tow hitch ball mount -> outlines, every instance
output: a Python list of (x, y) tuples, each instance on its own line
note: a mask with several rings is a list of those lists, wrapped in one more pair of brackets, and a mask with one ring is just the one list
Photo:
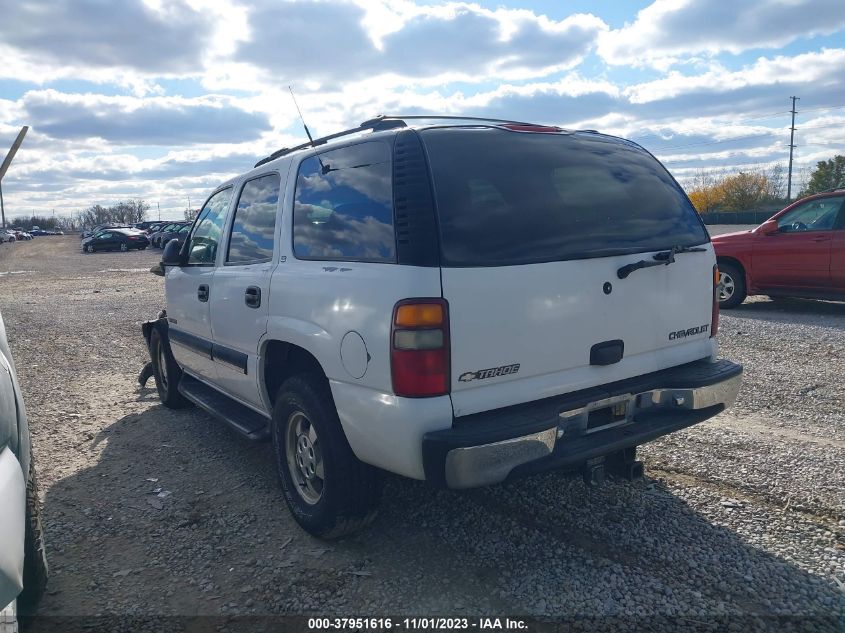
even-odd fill
[(644, 465), (642, 461), (636, 460), (636, 446), (608, 456), (597, 457), (587, 461), (582, 468), (582, 475), (585, 483), (589, 486), (599, 486), (604, 482), (606, 474), (632, 481), (644, 477)]

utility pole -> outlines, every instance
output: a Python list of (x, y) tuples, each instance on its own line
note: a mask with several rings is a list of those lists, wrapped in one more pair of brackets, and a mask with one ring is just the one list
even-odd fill
[[(0, 183), (5, 175), (27, 132), (29, 128), (28, 126), (23, 126), (16, 139), (13, 143), (0, 168)], [(2, 185), (0, 184), (0, 219), (2, 219), (2, 228), (6, 228), (5, 212), (2, 193)]]
[(793, 161), (793, 151), (795, 147), (794, 140), (796, 107), (796, 101), (801, 99), (795, 96), (791, 96), (792, 102), (792, 107), (791, 112), (792, 116), (791, 131), (789, 149), (790, 149), (789, 156), (788, 179), (787, 201), (791, 200), (791, 185)]
[(158, 219), (159, 221), (161, 220), (160, 209), (160, 204), (157, 202), (158, 215)]

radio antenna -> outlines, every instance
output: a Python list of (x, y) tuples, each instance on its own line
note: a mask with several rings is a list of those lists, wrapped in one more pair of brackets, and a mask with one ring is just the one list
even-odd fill
[[(288, 87), (293, 101), (297, 110), (303, 125), (303, 126), (311, 144), (312, 148), (315, 147), (314, 141), (305, 121), (300, 108), (299, 107), (295, 96), (291, 86), (289, 85)], [(325, 174), (329, 171), (323, 163), (319, 155), (315, 155), (320, 164), (322, 173)]]

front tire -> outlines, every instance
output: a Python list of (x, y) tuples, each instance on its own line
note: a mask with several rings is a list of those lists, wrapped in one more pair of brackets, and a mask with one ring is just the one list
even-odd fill
[(747, 295), (746, 291), (745, 278), (744, 272), (734, 264), (725, 262), (717, 264), (720, 274), (719, 291), (719, 305), (720, 309), (730, 309), (736, 307), (744, 301)]
[(153, 328), (151, 333), (149, 346), (153, 367), (153, 375), (160, 400), (166, 407), (174, 409), (187, 408), (191, 403), (177, 389), (182, 376), (182, 371), (172, 354), (169, 344), (166, 338), (162, 336), (158, 328)]
[(120, 246), (120, 251), (125, 252), (127, 252), (129, 249), (128, 245), (125, 243), (121, 243)]
[(44, 594), (48, 580), (49, 572), (46, 556), (44, 532), (39, 501), (39, 494), (36, 476), (35, 462), (31, 451), (30, 454), (30, 464), (26, 492), (26, 518), (24, 551), (23, 590), (18, 597), (18, 613), (22, 615), (31, 615), (35, 610)]
[(329, 388), (324, 378), (314, 375), (291, 377), (280, 387), (274, 407), (272, 423), (272, 440), (277, 469), (286, 502), (295, 520), (309, 533), (323, 539), (339, 538), (362, 529), (375, 519), (381, 494), (382, 477), (379, 471), (357, 459), (347, 441), (342, 429)]
[(86, 247), (86, 251), (89, 253), (94, 253), (95, 251), (95, 250), (93, 245), (89, 245)]

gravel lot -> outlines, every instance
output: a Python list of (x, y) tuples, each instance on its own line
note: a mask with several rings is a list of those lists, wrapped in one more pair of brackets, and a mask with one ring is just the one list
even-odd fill
[[(139, 391), (136, 377), (147, 357), (138, 324), (163, 306), (163, 281), (145, 271), (158, 259), (158, 252), (81, 254), (77, 236), (62, 236), (0, 246), (0, 302), (30, 416), (45, 513), (52, 580), (40, 613), (53, 616), (140, 616), (262, 614), (366, 615), (424, 614), (598, 616), (616, 618), (590, 621), (635, 626), (656, 615), (674, 617), (666, 627), (760, 629), (843, 630), (845, 609), (845, 304), (808, 301), (773, 302), (761, 297), (721, 316), (722, 354), (746, 365), (745, 384), (735, 408), (710, 421), (642, 448), (648, 476), (641, 482), (611, 481), (597, 490), (555, 473), (470, 492), (433, 491), (423, 484), (390, 476), (380, 517), (368, 531), (340, 542), (323, 543), (302, 532), (289, 516), (277, 486), (268, 444), (248, 442), (196, 410), (172, 412), (159, 406), (154, 390)], [(765, 619), (775, 615), (796, 617), (790, 621)], [(49, 618), (32, 627), (47, 630)]]

